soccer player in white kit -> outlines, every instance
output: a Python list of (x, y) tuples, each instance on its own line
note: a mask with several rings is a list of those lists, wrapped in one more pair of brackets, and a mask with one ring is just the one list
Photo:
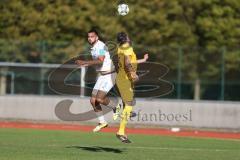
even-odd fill
[(93, 130), (93, 132), (97, 132), (104, 128), (108, 126), (108, 124), (104, 118), (103, 112), (102, 111), (101, 104), (112, 108), (114, 112), (113, 117), (114, 120), (116, 120), (120, 114), (120, 105), (118, 104), (113, 103), (107, 96), (107, 94), (115, 84), (116, 73), (108, 50), (106, 46), (103, 42), (99, 40), (99, 36), (97, 31), (93, 29), (88, 32), (88, 41), (91, 46), (91, 50), (92, 60), (87, 61), (85, 60), (76, 60), (75, 63), (81, 66), (86, 66), (95, 65), (97, 71), (99, 76), (98, 77), (95, 85), (93, 89), (92, 94), (90, 101), (97, 116), (99, 121), (99, 123)]

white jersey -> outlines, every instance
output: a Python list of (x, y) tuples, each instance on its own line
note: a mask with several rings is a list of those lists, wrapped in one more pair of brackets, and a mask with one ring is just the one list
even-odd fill
[(104, 60), (102, 65), (96, 66), (96, 70), (99, 71), (112, 71), (113, 69), (113, 64), (107, 47), (102, 41), (98, 40), (91, 49), (91, 54), (93, 59), (95, 60), (99, 58), (99, 56), (105, 56)]

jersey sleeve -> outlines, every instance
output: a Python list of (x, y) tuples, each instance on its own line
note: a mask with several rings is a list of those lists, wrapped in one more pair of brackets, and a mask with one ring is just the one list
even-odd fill
[(124, 50), (124, 55), (127, 56), (132, 56), (134, 53), (133, 48), (131, 47), (128, 48)]
[(107, 51), (107, 49), (105, 45), (103, 44), (99, 46), (98, 51), (98, 56), (105, 56), (105, 55)]

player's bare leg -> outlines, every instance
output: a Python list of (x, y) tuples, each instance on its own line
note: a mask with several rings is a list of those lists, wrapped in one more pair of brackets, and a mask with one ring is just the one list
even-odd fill
[(91, 103), (96, 114), (99, 121), (99, 123), (93, 130), (93, 132), (97, 132), (101, 130), (103, 128), (107, 127), (108, 125), (104, 118), (101, 106), (99, 102), (98, 102), (96, 97), (97, 91), (93, 91), (92, 98), (91, 96), (90, 103)]
[(101, 104), (109, 107), (112, 109), (113, 109), (113, 120), (118, 120), (116, 119), (121, 116), (120, 115), (121, 108), (120, 104), (114, 102), (107, 97), (107, 93), (106, 93), (102, 91), (98, 91), (96, 98), (96, 101)]

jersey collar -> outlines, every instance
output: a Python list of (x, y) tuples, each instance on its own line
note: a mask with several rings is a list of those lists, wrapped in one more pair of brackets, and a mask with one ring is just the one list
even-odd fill
[(97, 41), (91, 48), (91, 50), (95, 49), (96, 47), (99, 42), (99, 40), (97, 40)]

